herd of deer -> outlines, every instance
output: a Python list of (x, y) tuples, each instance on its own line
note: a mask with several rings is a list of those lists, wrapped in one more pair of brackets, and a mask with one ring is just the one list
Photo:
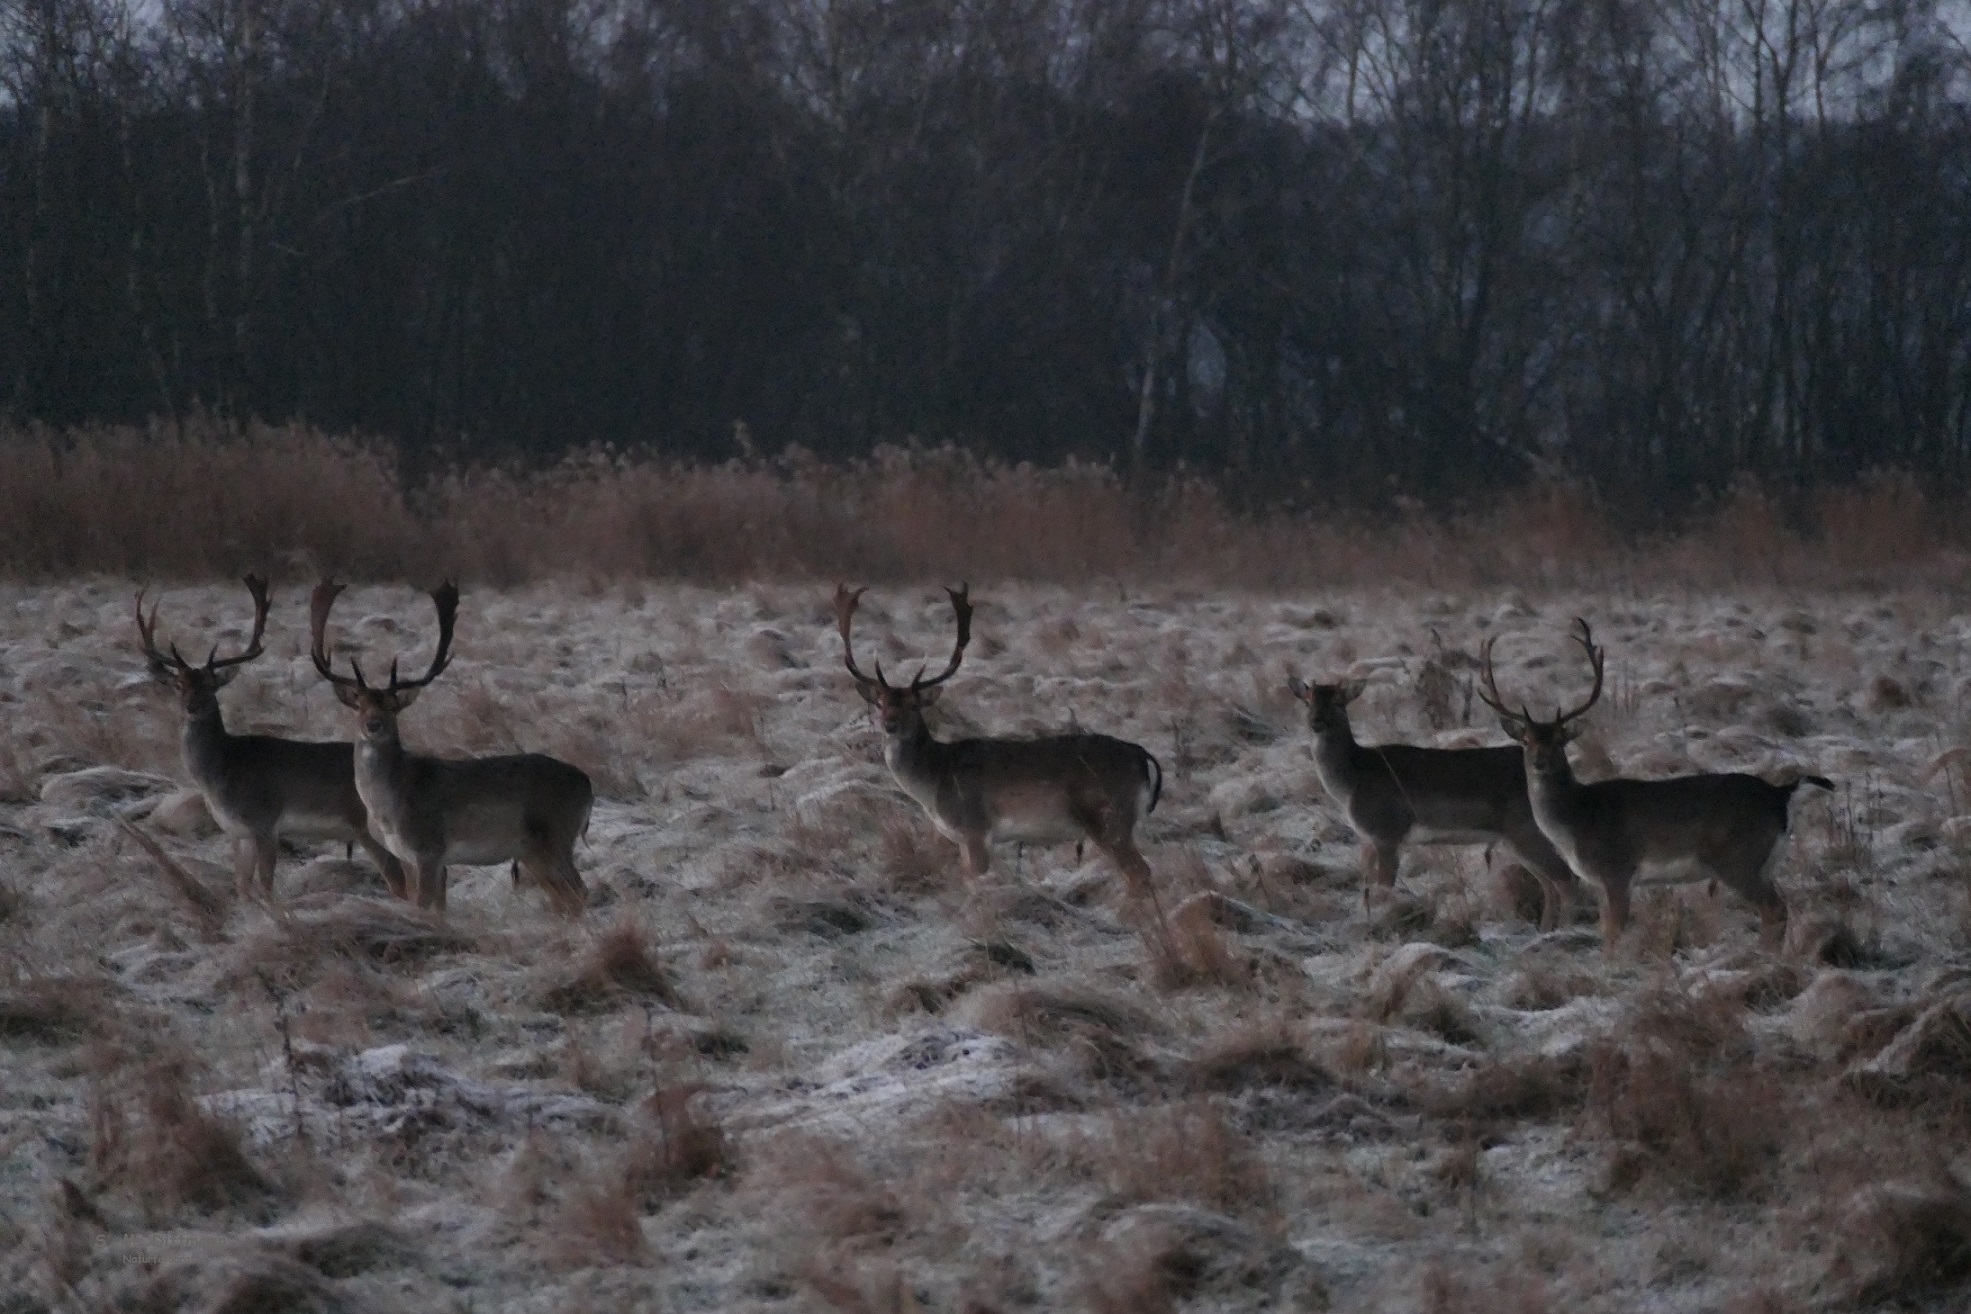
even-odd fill
[[(593, 801), (591, 782), (580, 769), (541, 753), (451, 760), (408, 752), (399, 736), (398, 717), (450, 662), (459, 592), (449, 583), (431, 593), (440, 626), (436, 653), (422, 677), (403, 679), (393, 659), (386, 684), (371, 685), (355, 661), (348, 677), (333, 668), (325, 628), (341, 584), (318, 584), (311, 601), (311, 657), (357, 720), (353, 745), (227, 733), (216, 693), (261, 652), (270, 603), (265, 580), (248, 576), (256, 614), (245, 649), (195, 665), (155, 643), (156, 605), (147, 618), (138, 594), (136, 624), (151, 673), (176, 689), (184, 712), (183, 762), (216, 823), (233, 842), (240, 893), (272, 889), (277, 840), (284, 835), (359, 843), (379, 867), (392, 893), (442, 913), (449, 865), (513, 864), (515, 880), (531, 879), (562, 912), (579, 912), (587, 901), (572, 849), (586, 830)], [(1534, 873), (1543, 890), (1542, 931), (1566, 924), (1581, 880), (1600, 892), (1603, 944), (1611, 946), (1627, 925), (1632, 884), (1720, 880), (1756, 908), (1771, 943), (1783, 937), (1787, 911), (1769, 872), (1793, 791), (1803, 782), (1833, 788), (1819, 775), (1777, 785), (1748, 774), (1707, 773), (1657, 780), (1577, 781), (1565, 751), (1602, 693), (1605, 655), (1583, 620), (1572, 637), (1588, 657), (1594, 687), (1581, 705), (1545, 720), (1508, 706), (1494, 679), (1491, 639), (1481, 648), (1479, 695), (1518, 747), (1448, 749), (1356, 743), (1346, 710), (1364, 686), (1289, 682), (1293, 695), (1307, 706), (1318, 776), (1363, 843), (1365, 881), (1393, 887), (1402, 843), (1503, 843)], [(1135, 828), (1160, 798), (1163, 774), (1155, 757), (1138, 745), (1100, 734), (939, 741), (924, 716), (960, 667), (971, 635), (968, 589), (948, 590), (958, 637), (945, 670), (898, 685), (864, 674), (855, 661), (850, 629), (862, 591), (838, 587), (834, 604), (847, 670), (881, 724), (886, 763), (896, 782), (959, 849), (970, 876), (989, 871), (991, 841), (1091, 842), (1114, 862), (1137, 897), (1151, 893), (1150, 868), (1134, 841)]]

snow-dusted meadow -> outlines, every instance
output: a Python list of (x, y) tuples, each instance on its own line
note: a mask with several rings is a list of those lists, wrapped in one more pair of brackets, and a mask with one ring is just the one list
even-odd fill
[[(388, 902), (371, 869), (326, 846), (282, 857), (274, 905), (236, 901), (225, 851), (181, 789), (174, 701), (143, 677), (124, 580), (0, 591), (0, 1311), (83, 1310), (1740, 1310), (1957, 1307), (1971, 1263), (1971, 1101), (1971, 765), (1965, 764), (1968, 619), (1949, 595), (1338, 593), (1305, 596), (975, 584), (975, 643), (934, 717), (941, 734), (1024, 734), (1076, 725), (1143, 743), (1168, 773), (1163, 801), (1142, 832), (1168, 933), (1093, 852), (1003, 848), (978, 886), (889, 781), (866, 710), (843, 670), (825, 585), (466, 588), (454, 665), (403, 718), (412, 748), (451, 754), (545, 750), (589, 770), (600, 796), (581, 864), (593, 906), (569, 923), (499, 869), (455, 870), (443, 923)], [(1712, 770), (1825, 773), (1840, 789), (1799, 792), (1778, 875), (1794, 916), (1785, 954), (1762, 952), (1750, 909), (1703, 885), (1643, 894), (1629, 940), (1604, 954), (1591, 922), (1540, 937), (1536, 888), (1476, 848), (1406, 849), (1400, 892), (1364, 910), (1352, 835), (1322, 795), (1286, 676), (1370, 678), (1353, 720), (1363, 742), (1502, 743), (1467, 690), (1479, 642), (1496, 634), (1501, 685), (1549, 703), (1581, 694), (1587, 670), (1565, 633), (1580, 614), (1608, 648), (1609, 689), (1574, 757), (1583, 778)], [(304, 585), (278, 585), (266, 656), (222, 694), (229, 728), (341, 739), (347, 716), (307, 662)], [(871, 590), (857, 640), (892, 673), (950, 652), (950, 609), (931, 586)], [(339, 648), (419, 670), (435, 630), (421, 593), (359, 586), (337, 606)], [(251, 605), (238, 584), (164, 589), (161, 633), (188, 651), (243, 641)]]

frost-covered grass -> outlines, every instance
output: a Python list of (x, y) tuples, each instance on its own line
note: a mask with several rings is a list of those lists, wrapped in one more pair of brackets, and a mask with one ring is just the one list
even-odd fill
[[(274, 907), (235, 903), (226, 853), (179, 791), (175, 707), (140, 675), (125, 581), (0, 591), (0, 1309), (1011, 1309), (1756, 1310), (1959, 1307), (1971, 1256), (1964, 1076), (1971, 1074), (1965, 617), (1947, 595), (1363, 593), (1276, 597), (1197, 589), (976, 587), (975, 644), (938, 711), (944, 735), (1093, 728), (1144, 743), (1169, 775), (1143, 836), (1171, 930), (1165, 940), (1094, 851), (1001, 849), (978, 887), (887, 778), (818, 586), (467, 589), (454, 667), (403, 718), (412, 747), (447, 753), (550, 751), (591, 771), (601, 796), (581, 864), (594, 906), (571, 924), (498, 869), (455, 871), (445, 924), (385, 901), (380, 879), (334, 847), (283, 856)], [(1364, 910), (1352, 837), (1322, 795), (1285, 675), (1368, 677), (1354, 721), (1363, 741), (1500, 743), (1465, 691), (1481, 639), (1496, 634), (1502, 684), (1554, 702), (1582, 691), (1586, 672), (1564, 633), (1579, 613), (1609, 650), (1609, 690), (1575, 756), (1582, 775), (1817, 770), (1841, 788), (1799, 794), (1778, 877), (1795, 916), (1786, 954), (1761, 951), (1751, 910), (1703, 885), (1645, 893), (1629, 940), (1605, 954), (1589, 921), (1543, 937), (1527, 917), (1527, 883), (1476, 848), (1408, 849), (1399, 893)], [(278, 589), (267, 655), (222, 695), (231, 728), (341, 738), (346, 715), (308, 665), (302, 591)], [(890, 671), (949, 651), (949, 611), (934, 588), (880, 588), (865, 597), (857, 634)], [(338, 634), (374, 670), (401, 648), (414, 668), (433, 638), (429, 603), (411, 591), (352, 589)], [(165, 591), (161, 632), (191, 647), (245, 634), (245, 591), (218, 584)], [(141, 826), (179, 871), (171, 875), (123, 826)]]

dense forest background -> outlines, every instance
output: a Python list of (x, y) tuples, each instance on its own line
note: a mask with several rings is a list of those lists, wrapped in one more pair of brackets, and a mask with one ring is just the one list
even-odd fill
[(70, 425), (219, 416), (382, 435), (416, 461), (549, 460), (597, 443), (692, 462), (802, 447), (829, 461), (916, 439), (1011, 461), (1103, 460), (1132, 475), (1188, 468), (1274, 501), (1441, 504), (1559, 476), (1640, 507), (1672, 507), (1733, 481), (1822, 486), (1888, 468), (1954, 488), (1971, 454), (1971, 24), (1939, 0), (0, 0), (0, 422)]

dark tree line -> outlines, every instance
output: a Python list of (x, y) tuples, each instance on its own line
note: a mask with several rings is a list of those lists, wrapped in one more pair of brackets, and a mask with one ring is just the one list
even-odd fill
[(1094, 458), (1145, 471), (1194, 466), (1281, 496), (1442, 499), (1557, 473), (1651, 500), (1718, 487), (1736, 474), (1817, 483), (1893, 466), (1956, 481), (1971, 454), (1971, 61), (1946, 0), (0, 0), (0, 416), (62, 424), (203, 412), (390, 434), (415, 453), (551, 455), (596, 442), (709, 459), (797, 444), (834, 458), (915, 437), (1015, 459)]

